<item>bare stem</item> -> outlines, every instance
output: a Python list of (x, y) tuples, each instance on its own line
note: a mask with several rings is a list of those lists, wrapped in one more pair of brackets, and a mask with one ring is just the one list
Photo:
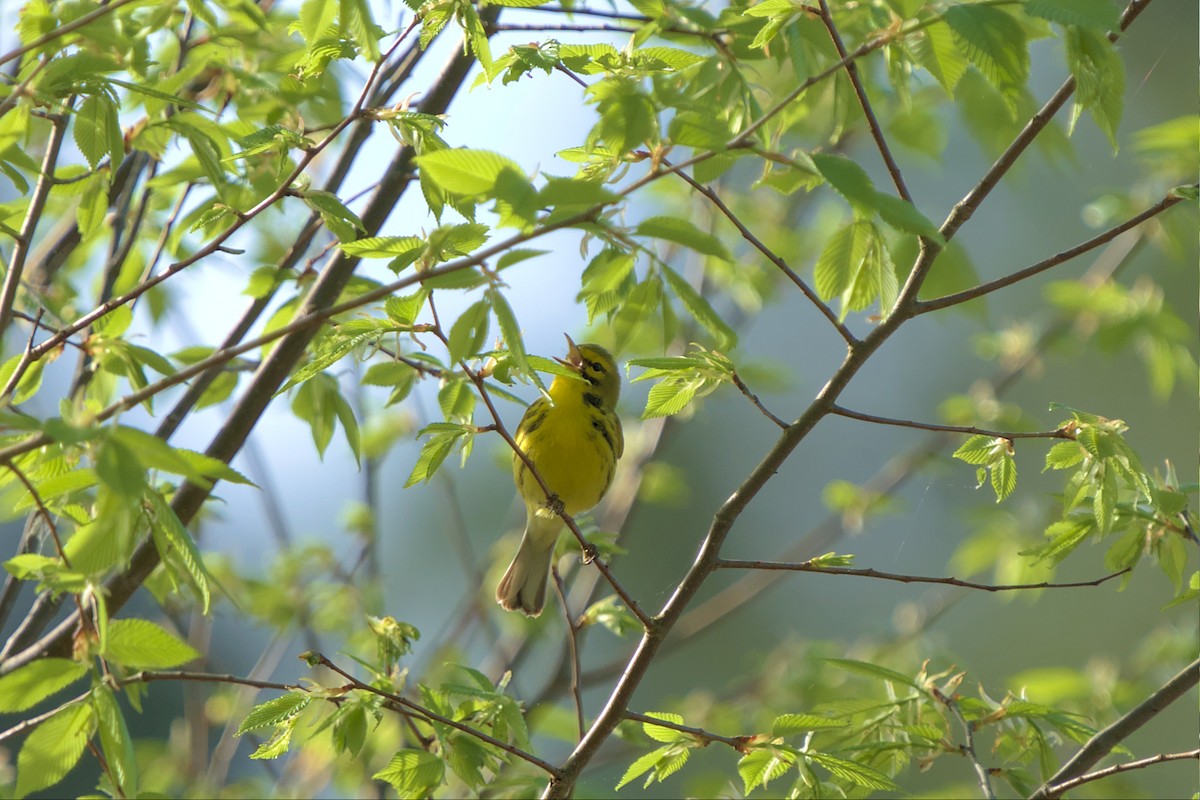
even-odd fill
[(769, 571), (792, 571), (857, 576), (906, 583), (940, 584), (991, 592), (1090, 587), (1098, 586), (1127, 573), (1132, 568), (1126, 568), (1089, 581), (1059, 583), (1045, 582), (1022, 584), (989, 584), (967, 581), (952, 577), (934, 577), (885, 572), (869, 568), (856, 568), (825, 566), (815, 559), (803, 562), (787, 562), (748, 560), (720, 559), (717, 564), (718, 568)]
[(832, 414), (862, 421), (891, 426), (974, 435), (981, 435), (1010, 440), (1028, 438), (1073, 439), (1069, 427), (1039, 432), (1009, 432), (978, 428), (973, 426), (959, 426), (928, 423), (878, 416), (850, 410), (835, 404), (829, 409)]
[(1059, 796), (1063, 790), (1055, 788), (1080, 777), (1122, 741), (1160, 713), (1200, 682), (1200, 658), (1191, 663), (1136, 707), (1096, 734), (1065, 764), (1029, 797), (1034, 798), (1051, 798)]
[(977, 775), (983, 795), (988, 800), (996, 800), (996, 795), (990, 783), (990, 774), (987, 768), (983, 766), (976, 751), (974, 739), (975, 724), (967, 720), (961, 711), (955, 698), (947, 695), (935, 686), (931, 686), (931, 692), (936, 699), (944, 705), (947, 709), (958, 721), (964, 729), (965, 744), (961, 746), (961, 751), (970, 761)]
[(1083, 784), (1098, 780), (1122, 773), (1172, 761), (1185, 759), (1200, 760), (1200, 749), (1174, 753), (1161, 753), (1154, 756), (1115, 765), (1071, 779), (1047, 788), (1047, 797), (1057, 797)]

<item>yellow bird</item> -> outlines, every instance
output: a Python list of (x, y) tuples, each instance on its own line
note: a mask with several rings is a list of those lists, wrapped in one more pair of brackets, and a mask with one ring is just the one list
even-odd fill
[[(620, 376), (614, 359), (606, 349), (594, 344), (577, 345), (567, 336), (569, 347), (567, 359), (555, 359), (579, 375), (579, 379), (557, 375), (548, 390), (549, 398), (541, 397), (530, 405), (517, 428), (514, 438), (567, 513), (573, 516), (594, 507), (608, 490), (624, 446), (622, 428), (615, 410), (620, 390)], [(507, 610), (519, 610), (529, 616), (538, 616), (543, 609), (551, 560), (558, 536), (566, 525), (550, 505), (543, 490), (517, 452), (513, 456), (514, 482), (526, 506), (527, 522), (519, 548), (496, 590), (496, 601)]]

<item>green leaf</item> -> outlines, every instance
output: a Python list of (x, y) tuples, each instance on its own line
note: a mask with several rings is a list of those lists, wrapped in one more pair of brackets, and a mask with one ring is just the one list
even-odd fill
[(109, 773), (119, 791), (119, 796), (138, 797), (138, 770), (132, 740), (123, 714), (110, 687), (101, 683), (92, 690), (92, 702), (96, 715), (102, 748)]
[(848, 671), (868, 677), (885, 681), (899, 683), (921, 690), (912, 678), (890, 669), (866, 662), (855, 660), (835, 658), (825, 658), (825, 662)]
[(1000, 454), (1007, 445), (1007, 440), (987, 435), (973, 435), (953, 453), (953, 457), (974, 465), (984, 465), (989, 464), (998, 459)]
[(422, 173), (442, 189), (457, 194), (471, 196), (487, 194), (493, 189), (502, 170), (511, 169), (519, 173), (523, 171), (518, 164), (505, 156), (490, 151), (462, 149), (446, 149), (418, 156), (415, 160)]
[(1012, 100), (1025, 85), (1029, 76), (1029, 58), (1025, 33), (1019, 22), (1004, 11), (991, 6), (959, 4), (948, 7), (943, 17), (970, 60), (986, 78)]
[(730, 261), (732, 257), (724, 245), (716, 236), (702, 231), (689, 221), (675, 217), (660, 216), (643, 220), (634, 231), (637, 235), (651, 237), (680, 244), (697, 252)]
[[(659, 742), (670, 743), (685, 741), (691, 741), (689, 734), (675, 729), (643, 722), (642, 726), (645, 733), (651, 738)], [(681, 725), (683, 724), (683, 717), (677, 714), (665, 712), (647, 712), (646, 716)]]
[(968, 62), (956, 44), (954, 34), (948, 25), (943, 22), (937, 22), (923, 29), (921, 38), (917, 40), (913, 48), (919, 62), (946, 90), (952, 97), (959, 81), (966, 70)]
[[(449, 454), (459, 442), (460, 438), (466, 435), (467, 431), (464, 427), (448, 423), (443, 423), (449, 430), (444, 429), (425, 442), (411, 473), (405, 483), (403, 488), (407, 488), (421, 482), (427, 481), (433, 476)], [(425, 432), (435, 429), (436, 424), (426, 427)]]
[(250, 731), (282, 724), (298, 716), (311, 703), (312, 695), (301, 691), (293, 691), (254, 706), (236, 730), (235, 737)]
[(399, 297), (395, 296), (389, 297), (385, 302), (385, 312), (392, 321), (402, 325), (409, 326), (413, 324), (424, 307), (429, 295), (428, 291), (423, 288), (413, 294)]
[(441, 758), (424, 750), (402, 749), (396, 752), (385, 767), (372, 775), (372, 779), (385, 781), (393, 787), (401, 797), (425, 797), (431, 795), (433, 791), (443, 783), (445, 775), (445, 764)]
[(706, 299), (672, 269), (663, 265), (662, 271), (667, 283), (696, 321), (717, 339), (719, 349), (727, 349), (736, 346), (738, 337), (736, 333), (715, 311)]
[(466, 309), (452, 325), (448, 340), (449, 360), (454, 363), (476, 355), (482, 348), (487, 339), (490, 322), (491, 305), (488, 297), (483, 298)]
[(867, 222), (856, 221), (842, 227), (831, 236), (814, 266), (814, 287), (820, 297), (827, 301), (839, 295), (847, 289), (863, 264), (874, 237), (874, 227)]
[(86, 675), (88, 671), (87, 665), (69, 659), (57, 658), (44, 658), (30, 663), (0, 678), (0, 713), (16, 713), (30, 708)]
[(65, 708), (37, 726), (24, 742), (17, 759), (17, 776), (15, 796), (20, 798), (54, 785), (64, 778), (79, 761), (95, 727), (93, 707), (86, 703), (78, 703)]
[(490, 298), (492, 307), (495, 312), (500, 329), (509, 354), (519, 371), (533, 380), (538, 387), (544, 390), (541, 378), (531, 366), (516, 317), (503, 294), (497, 290), (492, 289), (486, 293)]
[(748, 794), (760, 785), (765, 786), (772, 780), (776, 779), (788, 772), (796, 760), (797, 755), (789, 749), (771, 746), (754, 749), (738, 761), (737, 770), (744, 783), (744, 792)]
[(208, 614), (211, 602), (211, 587), (212, 577), (204, 564), (196, 543), (171, 506), (158, 491), (151, 489), (146, 492), (145, 499), (151, 513), (151, 529), (153, 540), (163, 562), (169, 566), (178, 565), (190, 580), (201, 598), (201, 613)]
[(1125, 77), (1123, 60), (1112, 43), (1103, 34), (1091, 29), (1073, 28), (1066, 33), (1067, 60), (1077, 85), (1075, 97), (1076, 105), (1072, 120), (1072, 129), (1081, 109), (1089, 111), (1098, 127), (1106, 134), (1115, 152), (1118, 148), (1117, 131), (1124, 109)]
[(301, 197), (306, 204), (320, 215), (323, 222), (339, 241), (344, 244), (354, 241), (359, 234), (366, 232), (366, 228), (361, 219), (343, 204), (337, 196), (327, 191), (309, 190), (301, 193)]
[(808, 731), (839, 727), (844, 727), (850, 724), (848, 720), (831, 718), (812, 714), (791, 713), (778, 716), (774, 719), (772, 726), (772, 737), (784, 737)]
[(425, 242), (422, 238), (415, 236), (403, 237), (369, 237), (348, 242), (342, 242), (339, 246), (341, 250), (349, 255), (365, 258), (392, 258), (403, 257), (415, 254), (419, 255), (425, 248)]
[(645, 408), (642, 415), (643, 419), (674, 415), (684, 409), (695, 397), (698, 386), (696, 381), (669, 381), (665, 380), (654, 385), (649, 391)]
[(877, 192), (865, 170), (855, 162), (843, 156), (821, 153), (811, 154), (812, 161), (820, 173), (832, 187), (857, 209), (868, 212), (873, 211)]
[(1047, 453), (1043, 472), (1052, 469), (1060, 470), (1074, 467), (1084, 459), (1085, 451), (1078, 443), (1071, 441), (1066, 441), (1055, 444)]
[(900, 787), (885, 774), (871, 767), (824, 753), (813, 751), (809, 751), (804, 754), (806, 758), (820, 765), (837, 777), (863, 787), (883, 791), (895, 792), (902, 791)]
[(882, 192), (877, 192), (874, 201), (874, 206), (881, 219), (899, 231), (924, 236), (943, 245), (945, 241), (937, 226), (920, 212), (913, 204), (898, 197)]
[(1003, 501), (1014, 491), (1017, 479), (1015, 460), (1007, 450), (1002, 453), (1001, 457), (990, 466), (991, 478), (991, 483), (997, 498), (997, 502)]
[(141, 496), (145, 483), (145, 471), (135, 452), (114, 437), (109, 437), (100, 447), (96, 460), (95, 470), (100, 480), (116, 494), (129, 499)]
[(628, 783), (637, 778), (655, 766), (669, 748), (667, 747), (662, 747), (644, 755), (635, 760), (627, 770), (615, 789), (619, 790)]
[(153, 622), (142, 619), (112, 620), (109, 626), (108, 642), (103, 655), (109, 661), (134, 669), (162, 669), (176, 667), (198, 658), (202, 655), (193, 648)]
[(277, 727), (271, 738), (259, 746), (249, 757), (255, 760), (265, 760), (277, 758), (287, 753), (290, 747), (290, 741), (298, 718), (294, 717)]
[(1024, 11), (1031, 16), (1041, 18), (1061, 24), (1095, 28), (1099, 33), (1118, 30), (1120, 17), (1117, 7), (1109, 0), (1027, 0), (1024, 6)]
[(85, 99), (76, 113), (74, 124), (74, 138), (77, 146), (93, 170), (105, 156), (109, 155), (111, 159), (111, 168), (115, 170), (119, 166), (124, 154), (124, 144), (115, 103), (105, 94), (92, 94)]

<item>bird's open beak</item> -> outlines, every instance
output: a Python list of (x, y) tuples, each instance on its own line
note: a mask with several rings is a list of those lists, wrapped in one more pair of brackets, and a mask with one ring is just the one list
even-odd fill
[(583, 362), (583, 357), (577, 346), (569, 335), (564, 334), (569, 346), (567, 359), (555, 358), (557, 362), (571, 370), (576, 372), (582, 374)]

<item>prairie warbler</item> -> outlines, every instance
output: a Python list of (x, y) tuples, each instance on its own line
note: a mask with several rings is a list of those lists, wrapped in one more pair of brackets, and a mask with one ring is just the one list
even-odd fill
[[(623, 434), (615, 408), (620, 392), (620, 378), (614, 358), (602, 347), (592, 344), (577, 345), (568, 337), (568, 358), (556, 360), (579, 375), (580, 379), (556, 375), (549, 389), (549, 399), (541, 397), (529, 406), (516, 431), (514, 440), (533, 463), (562, 508), (571, 516), (596, 506), (611, 485), (617, 461), (623, 453)], [(543, 609), (551, 560), (563, 522), (523, 460), (515, 452), (513, 458), (514, 481), (527, 510), (527, 523), (517, 552), (498, 586), (495, 597), (501, 606), (536, 617)]]

